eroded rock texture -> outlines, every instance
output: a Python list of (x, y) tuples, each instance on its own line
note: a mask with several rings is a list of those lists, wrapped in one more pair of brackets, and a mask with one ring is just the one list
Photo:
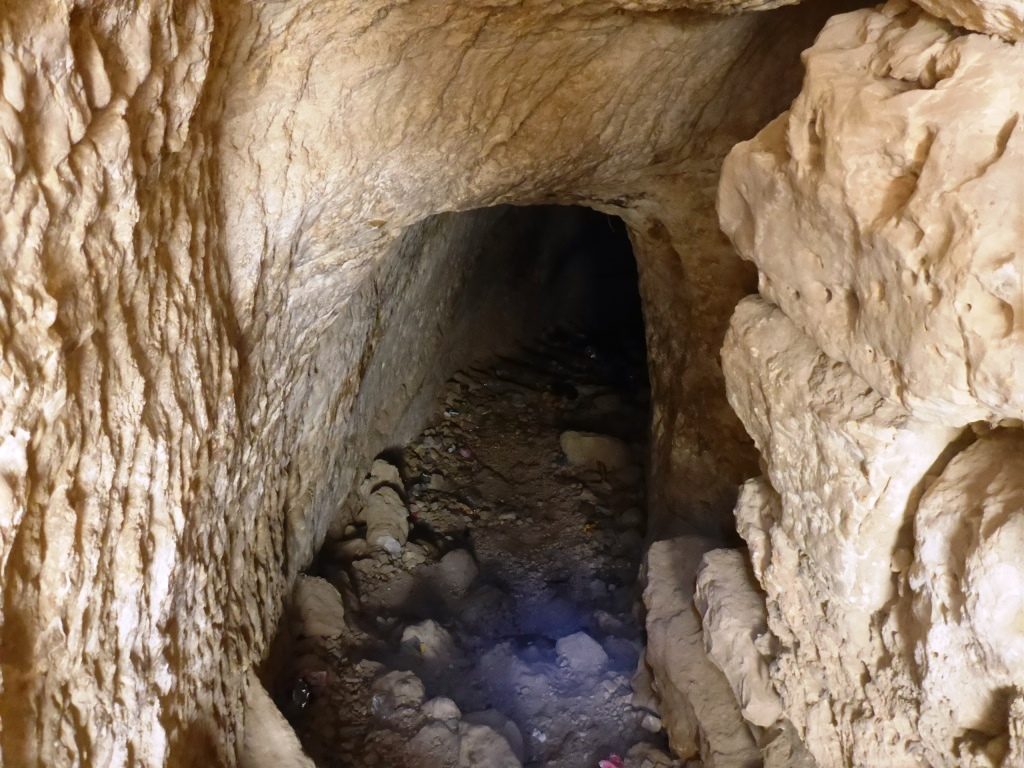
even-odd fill
[[(417, 398), (427, 399), (444, 373), (432, 367), (462, 337), (449, 312), (486, 287), (471, 278), (492, 212), (452, 217), (443, 214), (503, 203), (582, 203), (620, 216), (628, 223), (639, 263), (655, 400), (653, 493), (663, 528), (678, 519), (716, 529), (754, 459), (725, 401), (716, 356), (732, 307), (752, 283), (717, 230), (713, 206), (720, 157), (779, 110), (795, 89), (797, 56), (827, 15), (828, 7), (724, 17), (702, 15), (668, 2), (525, 4), (162, 1), (74, 4), (49, 0), (0, 8), (3, 217), (0, 268), (0, 565), (3, 569), (0, 748), (5, 765), (214, 765), (234, 761), (248, 668), (262, 657), (290, 584), (327, 529), (360, 461), (413, 427)], [(767, 4), (713, 4), (724, 11)]]
[(1024, 391), (1018, 386), (1024, 367), (1024, 328), (1021, 324), (1021, 240), (1024, 235), (1024, 125), (1018, 117), (1024, 105), (1024, 50), (992, 37), (962, 33), (916, 9), (893, 3), (878, 11), (862, 11), (832, 18), (806, 57), (807, 72), (803, 90), (791, 109), (752, 140), (734, 149), (725, 165), (719, 203), (722, 225), (740, 252), (760, 268), (760, 293), (780, 308), (832, 358), (846, 362), (880, 394), (931, 420), (958, 426), (977, 420), (1021, 419), (1024, 414)]
[[(739, 251), (758, 266), (760, 296), (746, 299), (736, 308), (721, 356), (730, 400), (759, 449), (765, 476), (744, 484), (735, 515), (767, 613), (738, 609), (737, 597), (711, 587), (739, 573), (721, 557), (706, 557), (701, 595), (710, 659), (732, 666), (729, 681), (742, 702), (765, 681), (759, 656), (782, 706), (776, 728), (797, 738), (820, 766), (1016, 766), (1021, 760), (1020, 600), (1024, 579), (1020, 570), (1022, 406), (1022, 237), (1024, 233), (1021, 108), (1022, 50), (997, 38), (964, 32), (907, 4), (890, 4), (833, 18), (804, 58), (807, 69), (803, 90), (791, 108), (752, 140), (736, 147), (725, 163), (718, 199), (722, 223)], [(968, 26), (991, 30), (985, 21), (965, 22), (966, 4), (922, 2), (923, 6)], [(990, 19), (1014, 24), (1002, 6), (979, 4)], [(723, 662), (720, 648), (732, 647), (731, 660)]]

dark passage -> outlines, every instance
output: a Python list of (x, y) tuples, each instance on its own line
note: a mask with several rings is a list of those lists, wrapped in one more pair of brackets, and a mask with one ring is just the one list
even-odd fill
[[(524, 314), (512, 327), (529, 328), (531, 316), (550, 318), (551, 327), (455, 373), (428, 425), (414, 441), (382, 453), (349, 503), (352, 522), (340, 537), (328, 541), (300, 587), (274, 655), (273, 694), (319, 766), (501, 767), (522, 765), (566, 768), (670, 765), (659, 723), (630, 685), (644, 644), (636, 580), (644, 543), (645, 507), (643, 478), (649, 420), (646, 360), (635, 264), (622, 222), (583, 208), (516, 209), (537, 248), (557, 250), (531, 254), (503, 297), (537, 297), (502, 309)], [(344, 604), (343, 617), (324, 582), (336, 588)], [(494, 274), (516, 275), (517, 265), (495, 265)]]

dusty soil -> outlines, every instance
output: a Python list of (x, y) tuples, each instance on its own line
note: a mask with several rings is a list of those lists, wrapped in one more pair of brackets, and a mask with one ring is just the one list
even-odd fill
[[(612, 339), (600, 341), (561, 332), (514, 356), (455, 375), (435, 419), (414, 442), (382, 457), (399, 469), (402, 479), (388, 483), (401, 495), (410, 527), (407, 542), (378, 547), (366, 541), (364, 526), (350, 525), (341, 539), (328, 542), (310, 572), (334, 583), (345, 600), (345, 632), (329, 639), (292, 637), (275, 693), (309, 753), (320, 766), (510, 765), (504, 740), (524, 765), (554, 768), (594, 768), (603, 759), (634, 750), (626, 765), (670, 765), (657, 750), (665, 748), (656, 717), (634, 704), (631, 682), (643, 644), (636, 582), (644, 536), (643, 454), (649, 423), (643, 350), (629, 350)], [(573, 465), (559, 440), (568, 429), (614, 437), (625, 447), (625, 460), (601, 456)], [(483, 748), (467, 758), (468, 724), (485, 725), (473, 738), (504, 734), (497, 753)], [(416, 676), (384, 675), (407, 670)]]

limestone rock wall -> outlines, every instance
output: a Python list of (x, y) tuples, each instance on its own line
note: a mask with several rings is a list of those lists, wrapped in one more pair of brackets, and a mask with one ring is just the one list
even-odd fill
[(0, 560), (3, 593), (0, 641), (0, 761), (5, 765), (159, 765), (171, 757), (228, 761), (234, 753), (225, 702), (232, 698), (249, 645), (232, 603), (237, 570), (251, 561), (253, 508), (240, 508), (232, 497), (239, 418), (239, 351), (226, 262), (221, 258), (218, 190), (204, 99), (216, 23), (207, 3), (90, 4), (5, 3), (2, 15), (0, 179), (3, 189), (0, 258)]
[[(753, 284), (715, 225), (714, 196), (720, 157), (783, 107), (797, 87), (797, 55), (829, 15), (827, 4), (740, 16), (707, 16), (671, 2), (467, 3), (233, 2), (226, 0), (114, 0), (92, 4), (42, 0), (0, 7), (0, 174), (6, 203), (0, 233), (0, 551), (3, 596), (0, 638), (0, 752), (4, 765), (216, 765), (234, 762), (249, 668), (262, 657), (289, 585), (316, 545), (351, 483), (351, 459), (373, 450), (415, 399), (429, 349), (441, 349), (409, 307), (439, 307), (461, 268), (441, 255), (474, 237), (468, 223), (429, 224), (436, 214), (507, 203), (580, 203), (620, 215), (631, 229), (645, 302), (655, 401), (653, 478), (658, 519), (718, 527), (754, 457), (725, 401), (716, 353), (733, 305)], [(717, 11), (771, 5), (715, 3)]]
[[(753, 570), (746, 591), (758, 589), (766, 611), (735, 611), (736, 603), (707, 590), (701, 602), (707, 648), (736, 647), (732, 661), (713, 653), (739, 696), (769, 681), (782, 706), (775, 728), (792, 734), (820, 766), (1011, 766), (1020, 764), (1021, 702), (1019, 599), (1024, 587), (1020, 566), (1022, 405), (1020, 379), (1024, 348), (1019, 319), (1024, 303), (1024, 166), (1022, 126), (1024, 51), (996, 37), (970, 33), (905, 2), (833, 17), (804, 57), (806, 75), (800, 97), (754, 139), (734, 147), (725, 163), (719, 193), (720, 221), (739, 252), (758, 267), (760, 296), (742, 300), (734, 313), (722, 354), (729, 399), (761, 453), (764, 476), (743, 485), (735, 516)], [(1016, 36), (1011, 5), (926, 1), (923, 8), (970, 27)], [(743, 578), (743, 570), (709, 554), (699, 584)]]

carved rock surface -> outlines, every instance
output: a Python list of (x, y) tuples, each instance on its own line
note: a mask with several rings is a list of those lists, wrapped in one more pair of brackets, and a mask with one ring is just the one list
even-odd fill
[(760, 294), (778, 306), (833, 359), (847, 363), (879, 393), (920, 417), (958, 427), (976, 420), (1024, 419), (1024, 326), (1020, 309), (1024, 303), (1024, 174), (1024, 50), (992, 37), (963, 33), (913, 7), (895, 1), (877, 10), (862, 10), (832, 18), (804, 57), (807, 70), (803, 90), (790, 109), (752, 139), (734, 148), (724, 166), (718, 201), (722, 226), (741, 254), (760, 269)]

